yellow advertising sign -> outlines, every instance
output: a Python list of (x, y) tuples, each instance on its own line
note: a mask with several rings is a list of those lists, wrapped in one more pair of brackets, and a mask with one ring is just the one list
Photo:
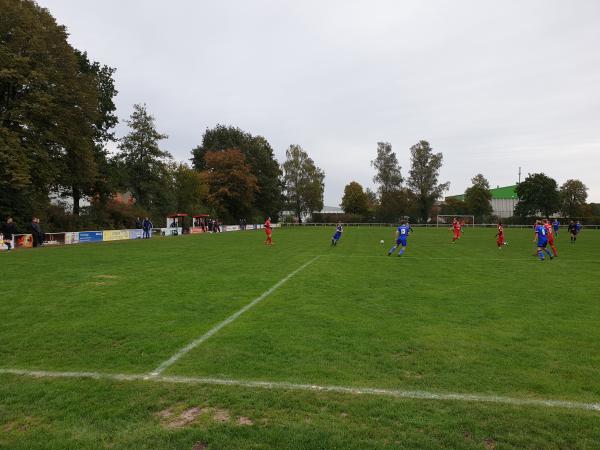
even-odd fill
[(103, 232), (103, 240), (106, 241), (125, 240), (130, 238), (129, 234), (129, 230), (107, 230)]

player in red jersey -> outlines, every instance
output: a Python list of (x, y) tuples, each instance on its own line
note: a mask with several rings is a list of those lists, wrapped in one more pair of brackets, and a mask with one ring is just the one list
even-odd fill
[(502, 246), (506, 245), (504, 238), (503, 226), (501, 222), (499, 222), (498, 225), (497, 241), (498, 250), (502, 248)]
[(453, 233), (453, 237), (452, 242), (453, 243), (460, 238), (461, 230), (461, 225), (457, 218), (455, 217), (452, 222)]
[(557, 257), (557, 249), (555, 245), (555, 241), (553, 228), (551, 223), (549, 219), (544, 219), (543, 221), (543, 225), (546, 230), (547, 234), (548, 242), (552, 250), (554, 257)]
[(272, 245), (272, 236), (271, 219), (272, 218), (268, 217), (265, 222), (264, 227), (266, 234), (266, 239), (265, 243), (268, 245)]

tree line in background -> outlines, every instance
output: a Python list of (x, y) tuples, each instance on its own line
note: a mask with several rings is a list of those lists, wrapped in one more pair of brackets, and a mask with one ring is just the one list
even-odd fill
[[(323, 207), (324, 175), (300, 146), (292, 145), (286, 153), (287, 160), (280, 166), (268, 141), (263, 136), (254, 136), (235, 127), (219, 125), (205, 131), (200, 145), (192, 150), (191, 165), (176, 162), (170, 153), (160, 146), (168, 136), (158, 131), (154, 118), (143, 104), (136, 104), (128, 121), (129, 133), (121, 139), (115, 138), (114, 129), (118, 122), (114, 100), (117, 93), (113, 77), (115, 69), (91, 60), (86, 53), (73, 48), (68, 43), (66, 29), (57, 23), (48, 11), (30, 0), (0, 0), (0, 145), (0, 216), (12, 216), (22, 225), (39, 216), (48, 228), (65, 230), (89, 227), (118, 228), (131, 226), (136, 217), (155, 216), (155, 221), (173, 212), (208, 213), (224, 221), (261, 220), (267, 215), (276, 219), (283, 209), (290, 209), (299, 219), (309, 212)], [(110, 153), (107, 147), (118, 141), (118, 152)]]
[[(499, 219), (493, 216), (492, 195), (489, 182), (482, 174), (476, 174), (461, 199), (459, 196), (449, 197), (440, 202), (444, 192), (449, 189), (449, 183), (439, 183), (438, 178), (443, 159), (442, 153), (434, 153), (428, 141), (421, 141), (410, 148), (411, 166), (408, 179), (404, 181), (396, 154), (392, 150), (391, 144), (383, 142), (378, 143), (376, 158), (371, 163), (376, 171), (373, 181), (378, 187), (377, 192), (365, 189), (358, 182), (353, 181), (346, 185), (341, 205), (345, 215), (337, 218), (347, 222), (396, 222), (403, 217), (408, 217), (414, 221), (424, 223), (433, 219), (433, 213), (448, 215), (474, 215), (476, 222), (491, 222)], [(587, 188), (580, 180), (570, 179), (559, 187), (556, 181), (542, 173), (529, 175), (515, 188), (519, 200), (516, 205), (514, 219), (522, 222), (524, 218), (536, 216), (548, 217), (558, 213), (567, 218), (600, 217), (600, 204), (587, 203)], [(337, 216), (330, 214), (316, 217), (322, 221), (335, 221)]]
[[(268, 141), (232, 126), (221, 125), (205, 130), (200, 144), (191, 151), (191, 164), (178, 162), (160, 145), (168, 136), (160, 132), (145, 104), (134, 105), (126, 135), (118, 140), (113, 131), (118, 122), (114, 100), (117, 93), (113, 76), (115, 69), (92, 60), (87, 54), (69, 46), (66, 29), (57, 24), (49, 12), (30, 0), (0, 0), (2, 15), (0, 22), (0, 217), (12, 216), (23, 225), (38, 216), (48, 229), (119, 228), (132, 226), (136, 217), (154, 217), (155, 222), (173, 212), (208, 213), (224, 221), (237, 223), (240, 218), (250, 222), (269, 216), (276, 220), (282, 211), (288, 211), (293, 220), (301, 221), (323, 208), (324, 173), (299, 145), (290, 145), (284, 163), (279, 164)], [(442, 214), (473, 214), (479, 222), (492, 216), (490, 184), (481, 173), (474, 177), (462, 200), (452, 197), (439, 204), (450, 183), (438, 181), (443, 161), (443, 153), (436, 153), (424, 139), (410, 148), (410, 166), (406, 179), (390, 143), (379, 141), (373, 165), (376, 191), (365, 189), (354, 180), (345, 187), (341, 205), (345, 213), (344, 221), (394, 222), (405, 216), (420, 222), (429, 221), (434, 210)], [(587, 188), (580, 180), (569, 180), (559, 187), (555, 180), (542, 173), (529, 175), (517, 188), (519, 200), (516, 210), (517, 216), (550, 215), (559, 211), (567, 217), (600, 216), (600, 205), (587, 204)], [(312, 220), (331, 220), (335, 218), (316, 214)], [(116, 143), (118, 150), (112, 154), (107, 148)]]
[(342, 209), (349, 216), (347, 221), (396, 222), (402, 217), (409, 217), (419, 222), (427, 222), (435, 204), (449, 187), (449, 182), (439, 182), (439, 172), (443, 163), (443, 153), (435, 153), (427, 140), (421, 140), (410, 148), (410, 160), (411, 166), (406, 180), (401, 173), (401, 167), (390, 143), (380, 141), (377, 145), (377, 157), (370, 163), (376, 172), (373, 181), (377, 186), (377, 192), (365, 189), (354, 180), (345, 187), (341, 205)]

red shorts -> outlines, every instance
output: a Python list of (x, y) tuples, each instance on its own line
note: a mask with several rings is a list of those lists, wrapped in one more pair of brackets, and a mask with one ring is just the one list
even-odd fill
[(554, 245), (554, 239), (553, 235), (550, 235), (548, 238), (548, 242), (550, 245)]
[(504, 244), (504, 236), (498, 236), (497, 241), (497, 245), (500, 246)]
[(272, 230), (270, 229), (265, 229), (266, 235), (269, 236), (272, 234)]
[(460, 230), (454, 230), (454, 236), (455, 238), (459, 238), (460, 236)]

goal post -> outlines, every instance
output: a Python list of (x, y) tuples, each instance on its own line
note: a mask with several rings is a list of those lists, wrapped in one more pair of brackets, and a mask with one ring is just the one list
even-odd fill
[(438, 215), (436, 218), (436, 227), (443, 226), (447, 226), (451, 225), (454, 218), (456, 218), (460, 222), (462, 226), (469, 226), (474, 227), (475, 223), (474, 215)]

